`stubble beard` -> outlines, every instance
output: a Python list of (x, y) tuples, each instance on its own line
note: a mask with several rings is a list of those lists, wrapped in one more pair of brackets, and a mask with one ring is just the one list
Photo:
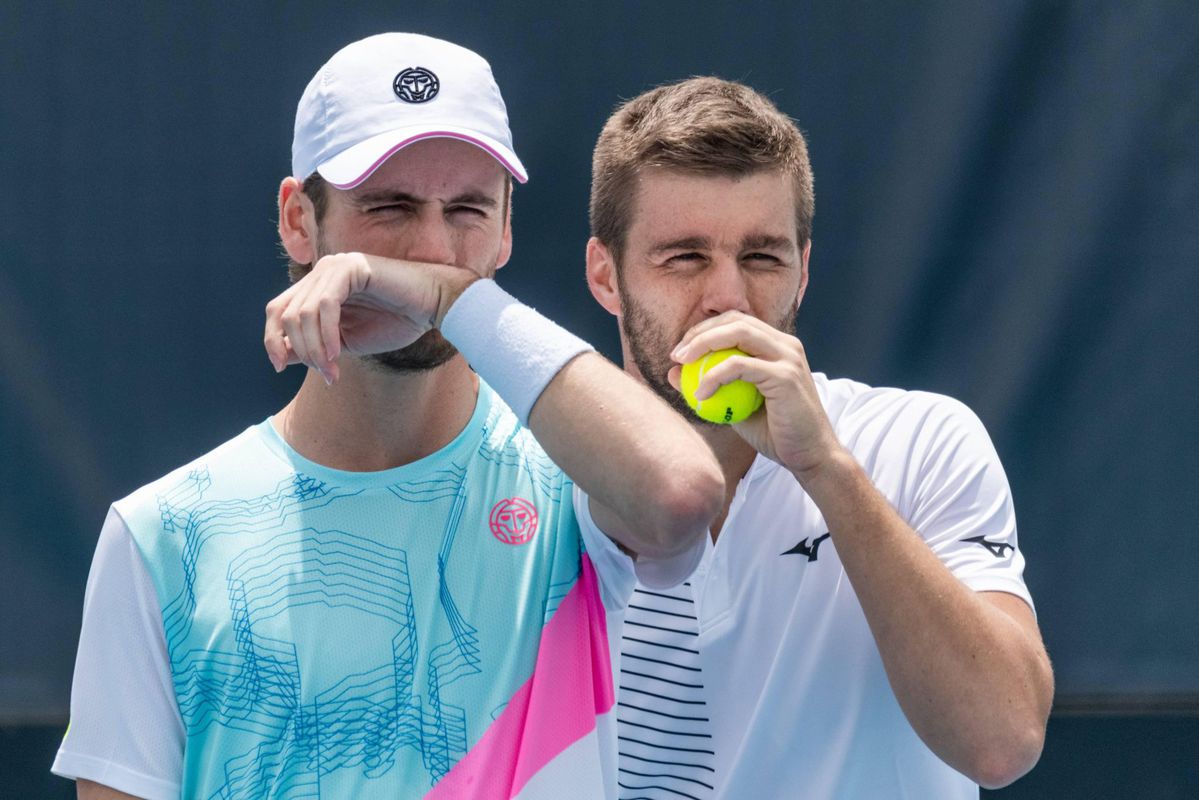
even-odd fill
[[(677, 364), (670, 358), (670, 353), (686, 333), (686, 329), (673, 333), (666, 331), (639, 302), (634, 300), (618, 276), (618, 289), (621, 299), (623, 329), (630, 353), (640, 374), (647, 385), (672, 408), (693, 423), (701, 427), (723, 428), (727, 426), (705, 420), (696, 415), (680, 392), (667, 381), (667, 373)], [(793, 333), (797, 310), (793, 305), (780, 321), (765, 320), (772, 326), (786, 333)]]
[(677, 412), (694, 422), (705, 422), (695, 415), (680, 392), (671, 385), (665, 376), (675, 364), (668, 354), (682, 337), (682, 333), (672, 336), (659, 325), (639, 303), (621, 286), (620, 291), (622, 307), (622, 326), (631, 356), (642, 378), (649, 388)]

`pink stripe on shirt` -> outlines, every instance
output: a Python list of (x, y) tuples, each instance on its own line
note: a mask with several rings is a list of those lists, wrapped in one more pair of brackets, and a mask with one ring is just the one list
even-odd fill
[(504, 710), (473, 747), (426, 796), (426, 800), (511, 800), (535, 774), (557, 756), (596, 727), (596, 717), (609, 711), (615, 703), (605, 618), (595, 571), (587, 555), (582, 555), (580, 577), (544, 627), (533, 675), (511, 698)]

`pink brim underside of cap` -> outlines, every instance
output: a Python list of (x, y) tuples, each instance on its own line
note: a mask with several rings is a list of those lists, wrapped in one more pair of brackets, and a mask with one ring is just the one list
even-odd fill
[(398, 143), (385, 152), (360, 175), (352, 181), (345, 183), (338, 183), (330, 182), (334, 187), (342, 190), (351, 189), (359, 185), (372, 175), (385, 161), (401, 149), (418, 141), (433, 138), (451, 138), (472, 144), (487, 152), (507, 169), (519, 183), (527, 183), (527, 176), (494, 148), (480, 140), (460, 133), (445, 131), (429, 131), (410, 137)]

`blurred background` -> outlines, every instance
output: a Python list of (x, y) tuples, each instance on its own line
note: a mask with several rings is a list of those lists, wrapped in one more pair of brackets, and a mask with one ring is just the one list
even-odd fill
[(0, 3), (0, 333), (0, 796), (71, 798), (73, 786), (47, 772), (65, 724), (84, 588), (95, 540), (109, 503), (268, 416), (284, 404), (302, 378), (298, 367), (276, 376), (260, 347), (264, 303), (287, 285), (274, 229), (276, 188), (289, 169), (294, 107), (308, 79), (336, 48), (370, 33), (404, 29), (448, 38), (488, 57), (505, 95), (517, 146), (532, 180), (514, 193), (515, 251), (500, 283), (619, 359), (615, 323), (590, 298), (583, 275), (591, 146), (612, 107), (654, 85), (701, 73), (742, 80), (769, 95), (809, 135), (817, 197), (811, 284), (797, 324), (815, 370), (868, 382), (944, 392), (968, 403), (987, 424), (1011, 479), (1032, 593), (1057, 677), (1056, 704), (1041, 765), (994, 798), (1199, 798), (1199, 227), (1199, 6), (1192, 2), (693, 2), (353, 3), (38, 3)]

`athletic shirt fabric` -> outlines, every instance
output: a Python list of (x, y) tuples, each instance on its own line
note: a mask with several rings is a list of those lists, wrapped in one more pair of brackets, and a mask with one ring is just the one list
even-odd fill
[[(417, 462), (379, 473), (343, 473), (306, 460), (288, 447), (268, 420), (114, 505), (90, 578), (72, 701), (72, 721), (53, 770), (151, 798), (606, 798), (603, 775), (612, 771), (608, 712), (614, 703), (609, 646), (599, 580), (584, 549), (572, 504), (572, 484), (482, 381), (476, 410), (466, 428), (445, 448)], [(137, 629), (157, 622), (157, 642), (139, 643)], [(148, 711), (137, 693), (170, 698)]]
[[(656, 597), (638, 585), (623, 619), (620, 648), (618, 707), (620, 798), (721, 799), (805, 797), (846, 800), (978, 798), (978, 786), (943, 762), (915, 735), (890, 688), (880, 655), (821, 513), (787, 470), (759, 455), (737, 488), (717, 543), (709, 539), (699, 566), (686, 585)], [(836, 434), (889, 501), (960, 581), (975, 591), (1006, 591), (1033, 605), (1022, 578), (1024, 560), (1017, 546), (1015, 520), (1006, 476), (981, 422), (962, 403), (934, 394), (877, 388), (816, 374), (816, 385)], [(579, 514), (585, 531), (594, 526), (584, 505)]]
[(682, 797), (694, 800), (709, 800), (715, 789), (715, 757), (711, 717), (707, 699), (713, 688), (707, 685), (697, 644), (699, 632), (689, 582), (675, 588), (652, 590), (638, 584), (626, 609), (621, 640), (618, 680), (619, 788), (621, 797)]

